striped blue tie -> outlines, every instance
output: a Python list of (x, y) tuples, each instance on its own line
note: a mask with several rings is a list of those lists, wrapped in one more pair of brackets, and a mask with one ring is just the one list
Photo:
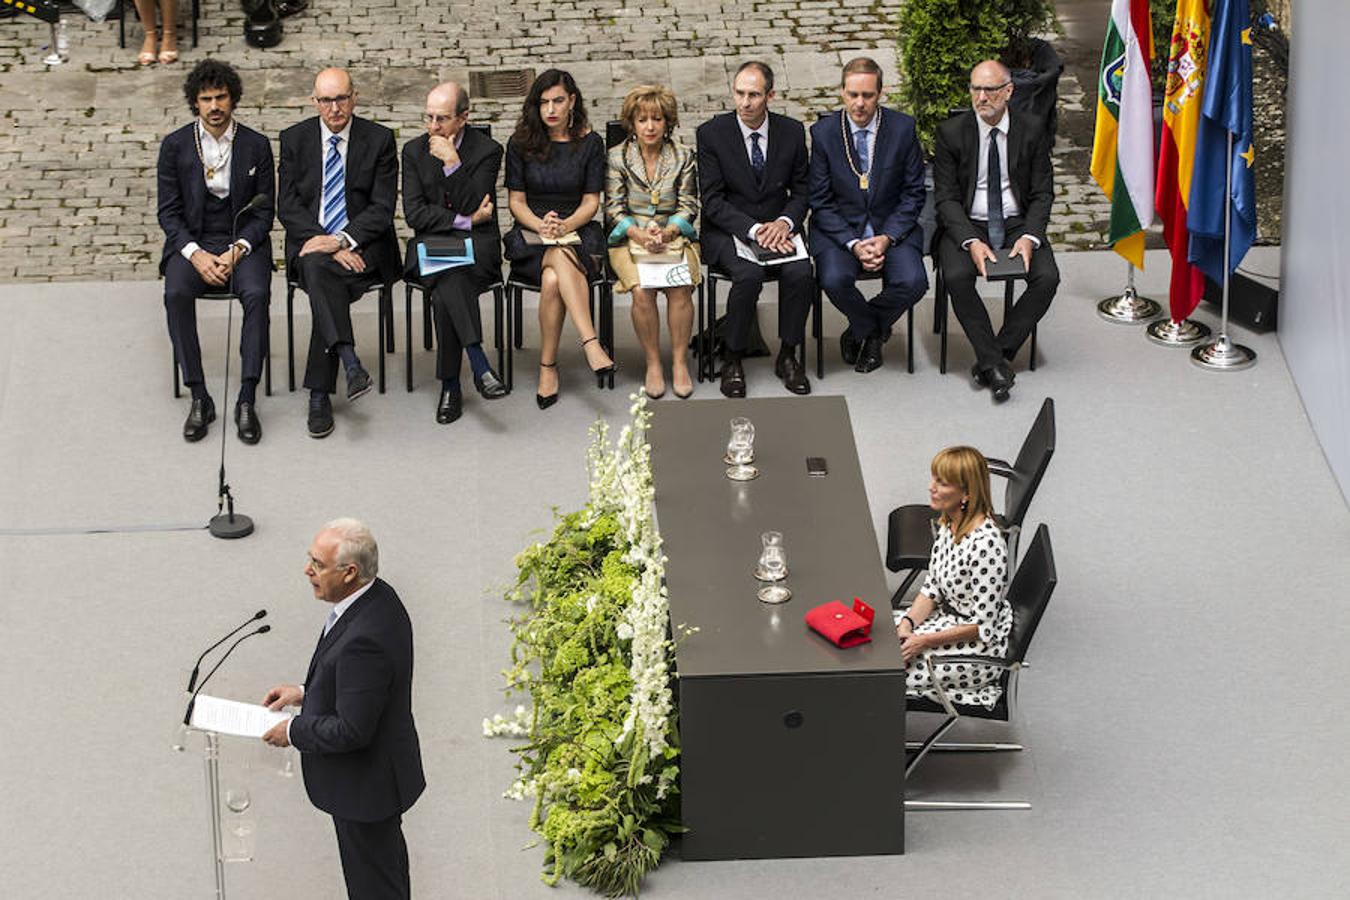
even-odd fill
[(345, 176), (343, 160), (338, 148), (341, 139), (339, 135), (332, 135), (329, 141), (330, 147), (325, 160), (324, 170), (322, 226), (327, 233), (334, 234), (342, 230), (348, 221), (345, 197)]

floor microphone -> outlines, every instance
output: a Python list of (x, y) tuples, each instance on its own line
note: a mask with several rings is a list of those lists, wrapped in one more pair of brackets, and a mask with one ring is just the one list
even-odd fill
[(254, 621), (264, 618), (267, 614), (266, 609), (261, 609), (247, 620), (210, 646), (200, 655), (193, 669), (185, 693), (193, 694), (199, 672), (200, 666), (206, 655)]
[(190, 698), (183, 721), (183, 725), (189, 725), (197, 697), (209, 680), (239, 644), (253, 636), (270, 632), (270, 625), (263, 625), (258, 628), (238, 638), (227, 650), (202, 680)]

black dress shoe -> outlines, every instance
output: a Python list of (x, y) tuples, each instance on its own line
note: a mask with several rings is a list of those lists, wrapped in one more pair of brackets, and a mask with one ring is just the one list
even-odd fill
[(459, 419), (462, 415), (462, 394), (443, 389), (440, 395), (436, 412), (436, 421), (441, 424), (449, 424)]
[(504, 384), (492, 370), (488, 369), (481, 378), (475, 377), (474, 384), (480, 395), (486, 400), (499, 399), (508, 396), (508, 391)]
[(883, 365), (882, 350), (882, 340), (880, 336), (875, 336), (865, 339), (854, 370), (859, 373), (867, 373), (879, 368)]
[(853, 366), (857, 363), (860, 351), (861, 344), (852, 334), (850, 329), (846, 328), (841, 334), (840, 339), (840, 344), (841, 354), (843, 361), (846, 365)]
[(310, 437), (318, 439), (326, 437), (334, 431), (334, 424), (331, 403), (327, 395), (323, 395), (320, 399), (311, 401), (307, 422), (308, 433)]
[(262, 430), (259, 417), (254, 403), (247, 401), (240, 401), (236, 404), (234, 415), (239, 439), (246, 444), (256, 444), (260, 441)]
[(722, 367), (720, 389), (722, 394), (729, 398), (744, 398), (746, 394), (746, 383), (742, 363), (739, 359), (724, 360)]
[(347, 372), (347, 398), (349, 402), (358, 399), (371, 391), (374, 386), (370, 375), (359, 363)]
[(216, 412), (212, 398), (208, 396), (202, 399), (192, 399), (190, 410), (183, 427), (183, 437), (188, 442), (196, 442), (205, 437), (208, 431), (208, 425), (216, 419)]
[(277, 14), (281, 17), (287, 17), (303, 11), (308, 7), (308, 0), (279, 0), (274, 4)]
[(780, 353), (775, 364), (775, 373), (783, 382), (785, 387), (793, 394), (802, 395), (809, 394), (811, 389), (806, 373), (795, 352)]
[(988, 382), (995, 402), (1002, 402), (1008, 400), (1014, 381), (1013, 373), (1005, 363), (1001, 363), (988, 372)]
[(977, 362), (971, 369), (972, 380), (980, 387), (988, 387), (992, 369), (984, 369)]

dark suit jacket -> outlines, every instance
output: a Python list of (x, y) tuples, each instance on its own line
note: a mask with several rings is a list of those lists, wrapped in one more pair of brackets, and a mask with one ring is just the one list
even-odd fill
[[(955, 116), (940, 124), (937, 130), (934, 169), (935, 203), (942, 227), (960, 244), (979, 236), (968, 215), (973, 200), (978, 176), (979, 132), (974, 111)], [(1054, 194), (1050, 149), (1044, 119), (1031, 113), (1010, 109), (1007, 142), (1007, 159), (1011, 191), (1020, 209), (1026, 232), (1046, 243), (1046, 231)]]
[[(158, 220), (166, 236), (159, 269), (163, 274), (169, 258), (191, 242), (201, 242), (207, 190), (204, 170), (196, 149), (195, 122), (170, 133), (161, 144), (157, 168)], [(275, 186), (271, 145), (265, 136), (240, 124), (236, 133), (230, 166), (230, 208), (232, 217), (259, 193), (267, 197), (267, 202), (239, 219), (239, 236), (250, 243), (253, 253), (260, 253), (271, 259), (271, 245), (268, 236), (274, 216)]]
[(473, 227), (471, 231), (476, 270), (488, 284), (501, 278), (501, 257), (500, 234), (496, 205), (496, 185), (504, 153), (502, 146), (475, 128), (466, 126), (459, 150), (461, 165), (452, 175), (445, 176), (443, 163), (429, 152), (429, 136), (424, 134), (407, 142), (402, 151), (403, 202), (405, 219), (414, 232), (414, 240), (409, 242), (404, 271), (416, 275), (417, 267), (416, 239), (431, 235), (452, 233), (456, 215), (472, 216), (486, 194), (493, 197), (493, 214), (490, 219)]
[(809, 169), (804, 126), (796, 120), (774, 113), (768, 113), (768, 144), (763, 179), (757, 178), (750, 166), (748, 154), (736, 113), (719, 114), (697, 128), (696, 136), (700, 190), (704, 221), (702, 239), (707, 259), (717, 259), (729, 246), (733, 235), (748, 242), (747, 232), (753, 225), (786, 216), (792, 220), (797, 231), (804, 231), (808, 211)]
[(846, 249), (849, 241), (863, 238), (864, 226), (870, 222), (875, 234), (888, 234), (895, 245), (906, 241), (922, 252), (922, 232), (918, 219), (926, 198), (922, 153), (912, 116), (880, 106), (881, 123), (872, 154), (869, 191), (862, 191), (845, 155), (843, 140), (847, 139), (839, 110), (824, 115), (811, 127), (812, 153), (810, 168), (810, 192), (812, 213), (811, 248), (814, 255), (831, 245)]
[[(348, 224), (343, 230), (357, 243), (369, 270), (373, 268), (386, 283), (398, 279), (400, 254), (393, 225), (398, 185), (398, 155), (392, 130), (359, 117), (353, 117), (345, 171)], [(293, 273), (300, 249), (309, 238), (326, 233), (319, 221), (324, 161), (328, 148), (319, 131), (326, 128), (316, 116), (285, 129), (280, 136), (278, 216), (286, 231), (285, 252), (288, 273)]]
[(406, 611), (393, 588), (378, 578), (342, 616), (316, 647), (306, 679), (301, 711), (290, 723), (290, 741), (302, 754), (302, 767), (307, 790), (314, 805), (336, 817), (357, 821), (381, 821), (410, 809), (425, 787), (418, 737), (411, 710), (413, 655), (412, 627)]

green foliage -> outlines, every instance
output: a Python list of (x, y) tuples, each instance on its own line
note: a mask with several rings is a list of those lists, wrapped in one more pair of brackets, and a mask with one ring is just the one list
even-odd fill
[(1170, 55), (1171, 37), (1175, 22), (1176, 0), (1150, 0), (1150, 14), (1154, 45), (1154, 55), (1151, 73), (1151, 80), (1155, 94), (1162, 91), (1165, 86), (1168, 62)]
[(969, 69), (984, 59), (997, 58), (1014, 67), (1025, 66), (1030, 57), (1030, 38), (1053, 25), (1054, 17), (1052, 0), (907, 0), (899, 15), (899, 47), (902, 64), (902, 107), (917, 119), (920, 138), (931, 149), (936, 125), (947, 118), (953, 109), (969, 107)]
[[(559, 516), (550, 538), (527, 548), (515, 558), (519, 578), (507, 597), (525, 608), (509, 622), (512, 634), (511, 667), (505, 674), (508, 692), (523, 691), (531, 696), (527, 744), (513, 748), (520, 777), (507, 795), (534, 801), (530, 825), (549, 845), (543, 880), (552, 885), (564, 876), (607, 896), (636, 895), (647, 872), (658, 865), (673, 833), (679, 832), (677, 731), (673, 713), (665, 721), (664, 751), (653, 753), (640, 720), (633, 726), (633, 631), (628, 614), (651, 556), (636, 551), (623, 525), (624, 504), (593, 488), (591, 502), (579, 511)], [(602, 447), (604, 431), (600, 429), (591, 458), (616, 460)]]

